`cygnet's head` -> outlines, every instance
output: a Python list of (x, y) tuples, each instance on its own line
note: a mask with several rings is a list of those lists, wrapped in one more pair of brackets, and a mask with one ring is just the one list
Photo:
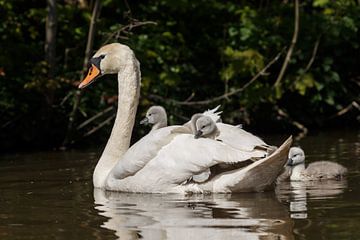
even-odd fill
[(299, 147), (291, 147), (288, 155), (288, 159), (287, 166), (295, 166), (299, 164), (303, 164), (305, 161), (305, 154), (303, 150)]
[(118, 43), (111, 43), (113, 44), (108, 44), (100, 48), (93, 56), (89, 61), (90, 68), (89, 69), (88, 74), (84, 80), (80, 83), (79, 88), (84, 88), (91, 84), (97, 79), (102, 76), (108, 74), (116, 74), (124, 70), (125, 67), (131, 59), (136, 59), (134, 54), (132, 50), (128, 46)]
[(208, 116), (202, 116), (198, 118), (196, 122), (196, 129), (195, 138), (199, 138), (202, 137), (206, 138), (210, 137), (214, 138), (217, 136), (218, 132), (218, 130), (215, 122)]
[[(162, 123), (161, 124), (166, 126), (167, 124), (167, 116), (166, 112), (164, 108), (160, 106), (153, 106), (148, 109), (148, 110), (145, 118), (141, 120), (140, 124), (148, 125), (149, 124), (154, 125), (158, 124)], [(163, 127), (165, 126), (160, 126)]]

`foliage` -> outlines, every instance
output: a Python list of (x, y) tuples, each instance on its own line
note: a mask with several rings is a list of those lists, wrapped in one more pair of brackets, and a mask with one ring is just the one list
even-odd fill
[[(280, 87), (272, 87), (283, 62), (284, 55), (263, 75), (239, 94), (208, 105), (180, 105), (168, 99), (183, 101), (193, 94), (191, 101), (209, 99), (242, 87), (270, 61), (283, 47), (288, 46), (293, 32), (294, 20), (292, 1), (274, 2), (201, 0), (197, 1), (179, 0), (129, 1), (131, 13), (124, 2), (109, 0), (103, 1), (95, 39), (95, 50), (106, 42), (120, 41), (132, 47), (141, 63), (142, 77), (142, 94), (138, 117), (152, 104), (162, 104), (168, 109), (171, 124), (182, 122), (193, 113), (222, 104), (224, 121), (235, 123), (243, 122), (254, 128), (278, 131), (281, 124), (273, 107), (277, 106), (287, 111), (290, 116), (309, 127), (316, 127), (327, 123), (327, 119), (353, 101), (359, 101), (359, 83), (360, 77), (359, 60), (360, 52), (359, 45), (360, 7), (356, 1), (344, 0), (339, 1), (319, 0), (300, 1), (300, 32), (290, 63)], [(44, 59), (44, 47), (46, 6), (44, 1), (15, 0), (11, 1), (0, 0), (0, 42), (1, 46), (0, 63), (0, 120), (2, 148), (9, 149), (19, 143), (24, 147), (51, 147), (60, 145), (66, 131), (68, 115), (72, 108), (76, 84), (80, 79), (88, 29), (93, 1), (58, 1), (57, 63), (56, 76), (52, 80), (47, 77), (48, 67)], [(106, 77), (81, 96), (77, 125), (112, 104), (117, 89), (112, 77)], [(79, 140), (86, 142), (105, 139), (110, 129), (111, 123), (91, 138), (80, 138), (92, 125), (79, 131)], [(157, 25), (150, 24), (120, 32), (118, 31), (135, 19), (142, 21), (155, 21)], [(139, 137), (147, 131), (136, 126), (136, 133)], [(348, 119), (356, 123), (356, 116), (349, 114)], [(314, 55), (314, 47), (318, 40), (320, 45)], [(103, 120), (94, 121), (95, 126)], [(313, 57), (313, 63), (308, 66)]]

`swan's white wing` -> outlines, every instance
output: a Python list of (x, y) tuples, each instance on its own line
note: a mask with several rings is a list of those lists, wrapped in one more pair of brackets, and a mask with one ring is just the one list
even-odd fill
[(235, 163), (247, 160), (253, 157), (264, 157), (264, 154), (258, 151), (248, 152), (240, 151), (215, 140), (200, 138), (202, 139), (194, 139), (194, 136), (189, 134), (182, 134), (176, 136), (170, 143), (161, 148), (157, 155), (152, 159), (142, 168), (133, 175), (123, 179), (117, 179), (111, 175), (107, 182), (107, 189), (118, 191), (147, 192), (169, 192), (174, 190), (180, 184), (194, 175), (202, 172), (210, 167), (220, 163)]
[(148, 162), (156, 156), (161, 148), (165, 145), (172, 141), (176, 134), (172, 134), (172, 130), (177, 128), (180, 126), (172, 126), (168, 127), (162, 128), (152, 131), (148, 134), (142, 138), (128, 149), (128, 150), (117, 163), (112, 172), (112, 173), (117, 179), (121, 179), (135, 174), (139, 170), (145, 166)]
[(220, 121), (222, 111), (218, 112), (217, 111), (220, 107), (222, 105), (219, 105), (213, 109), (210, 109), (204, 112), (203, 115), (208, 116), (215, 122), (219, 122), (219, 119)]
[[(209, 160), (209, 156), (213, 156), (218, 150), (218, 148), (193, 151), (177, 152), (176, 158), (173, 154), (167, 159), (167, 155), (171, 149), (177, 149), (176, 144), (169, 144), (162, 149), (159, 154), (134, 175), (123, 179), (117, 179), (109, 175), (105, 186), (106, 190), (129, 192), (154, 193), (172, 193), (201, 192), (205, 191), (214, 192), (241, 192), (262, 191), (267, 188), (273, 183), (282, 167), (285, 164), (292, 141), (290, 137), (286, 142), (276, 150), (273, 154), (246, 167), (228, 172), (221, 173), (203, 184), (192, 184), (180, 185), (196, 172), (209, 166), (213, 163), (218, 161)], [(230, 158), (229, 153), (227, 150), (222, 159)], [(188, 141), (190, 146), (195, 146), (194, 142), (189, 139), (183, 139)], [(196, 141), (212, 141), (209, 139), (196, 139)], [(180, 140), (177, 136), (174, 140)], [(240, 158), (245, 157), (241, 153)], [(214, 144), (219, 143), (214, 140)], [(202, 166), (205, 162), (207, 166)], [(210, 149), (210, 152), (205, 151)], [(219, 155), (222, 155), (220, 150)], [(233, 159), (237, 157), (232, 156)]]
[(247, 151), (252, 151), (257, 146), (269, 146), (263, 140), (256, 136), (242, 129), (232, 125), (221, 123), (217, 123), (217, 126), (220, 132), (220, 134), (217, 139), (221, 140), (224, 143), (238, 149), (241, 149)]
[[(219, 111), (221, 112), (216, 112), (220, 106), (219, 104), (218, 106), (213, 109), (207, 110), (202, 113), (202, 114), (211, 118), (215, 123), (219, 122), (220, 119), (221, 121), (221, 113), (223, 112)], [(189, 121), (185, 123), (184, 122), (183, 126), (189, 129), (190, 133), (191, 131), (191, 121)]]

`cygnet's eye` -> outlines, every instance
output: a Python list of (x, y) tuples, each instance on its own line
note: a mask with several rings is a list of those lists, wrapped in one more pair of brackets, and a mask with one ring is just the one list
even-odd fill
[(205, 125), (204, 125), (200, 128), (203, 129), (207, 126)]
[(151, 116), (153, 114), (149, 113), (148, 116)]

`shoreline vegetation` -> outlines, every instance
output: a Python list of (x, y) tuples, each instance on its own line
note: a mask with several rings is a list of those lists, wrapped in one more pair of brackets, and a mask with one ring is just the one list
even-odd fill
[(336, 1), (320, 0), (270, 2), (266, 1), (192, 1), (184, 0), (174, 1), (156, 0), (151, 2), (140, 0), (131, 1), (69, 0), (26, 1), (22, 0), (7, 1), (0, 0), (0, 43), (1, 47), (0, 64), (0, 149), (5, 152), (52, 149), (64, 149), (103, 145), (108, 137), (116, 112), (117, 88), (114, 75), (97, 81), (97, 87), (86, 89), (84, 94), (76, 88), (87, 68), (88, 60), (99, 46), (112, 42), (120, 42), (132, 48), (141, 64), (142, 78), (141, 98), (138, 110), (133, 142), (149, 131), (138, 124), (150, 105), (163, 105), (169, 114), (169, 124), (183, 124), (192, 114), (221, 105), (223, 121), (232, 124), (243, 124), (245, 129), (261, 134), (290, 133), (300, 138), (319, 129), (351, 127), (360, 128), (360, 2), (347, 0)]

